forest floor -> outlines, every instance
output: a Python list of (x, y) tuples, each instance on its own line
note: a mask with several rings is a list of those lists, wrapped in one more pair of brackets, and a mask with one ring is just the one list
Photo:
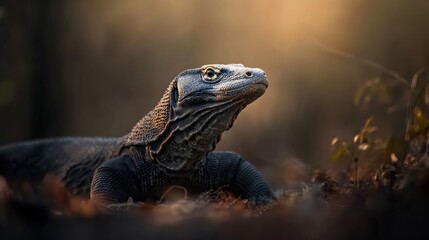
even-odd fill
[(71, 196), (60, 182), (53, 178), (46, 177), (42, 189), (43, 195), (36, 195), (29, 190), (27, 194), (14, 194), (4, 179), (0, 178), (0, 239), (152, 239), (352, 239), (400, 239), (427, 238), (429, 223), (427, 219), (429, 215), (429, 119), (416, 107), (407, 126), (405, 139), (402, 144), (395, 144), (392, 140), (379, 138), (372, 118), (368, 119), (351, 144), (336, 137), (332, 142), (331, 161), (341, 163), (343, 167), (332, 169), (311, 169), (302, 180), (293, 182), (274, 192), (278, 200), (267, 206), (257, 206), (250, 202), (236, 197), (219, 189), (204, 193), (196, 198), (186, 198), (186, 191), (171, 191), (163, 197), (161, 202), (153, 204), (143, 204), (138, 207), (128, 208), (129, 204), (125, 204), (120, 211), (107, 212), (97, 208), (88, 200)]
[[(108, 213), (100, 211), (89, 202), (70, 196), (61, 184), (52, 179), (45, 181), (45, 189), (50, 199), (36, 197), (20, 198), (13, 195), (4, 180), (0, 180), (0, 239), (172, 239), (344, 239), (388, 239), (423, 238), (428, 235), (429, 199), (429, 158), (427, 146), (428, 140), (426, 135), (414, 136), (404, 161), (399, 161), (395, 155), (391, 155), (388, 161), (384, 160), (380, 163), (359, 165), (361, 161), (355, 155), (354, 151), (370, 151), (376, 141), (366, 139), (371, 133), (371, 123), (366, 123), (362, 131), (351, 145), (336, 139), (333, 142), (332, 160), (338, 161), (342, 158), (351, 159), (349, 166), (341, 171), (314, 170), (307, 180), (295, 184), (276, 191), (278, 201), (271, 205), (262, 207), (255, 206), (250, 202), (233, 197), (230, 193), (217, 190), (205, 193), (195, 199), (169, 200), (166, 197), (165, 202), (151, 205), (147, 204), (137, 208)], [(351, 148), (356, 144), (356, 150)]]

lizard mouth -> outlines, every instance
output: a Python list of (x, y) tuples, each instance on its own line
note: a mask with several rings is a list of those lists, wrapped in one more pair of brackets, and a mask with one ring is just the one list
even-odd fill
[(239, 98), (243, 99), (245, 104), (240, 110), (240, 111), (249, 104), (251, 103), (263, 95), (268, 87), (268, 81), (265, 79), (256, 79), (251, 82), (231, 89), (227, 91), (227, 95), (232, 96), (240, 96)]
[(240, 81), (237, 85), (238, 86), (233, 86), (229, 89), (225, 91), (227, 95), (232, 96), (243, 95), (247, 96), (251, 95), (255, 95), (257, 96), (254, 100), (264, 94), (266, 90), (268, 87), (268, 82), (266, 78), (261, 78), (257, 79), (253, 79), (249, 81), (248, 79), (244, 79)]
[(254, 83), (254, 85), (262, 85), (266, 88), (264, 89), (268, 88), (268, 84), (269, 85), (266, 77), (262, 78), (260, 78), (255, 80)]

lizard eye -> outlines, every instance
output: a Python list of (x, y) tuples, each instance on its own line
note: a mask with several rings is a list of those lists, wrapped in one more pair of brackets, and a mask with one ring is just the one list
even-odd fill
[(211, 78), (215, 77), (216, 74), (213, 69), (208, 69), (206, 72), (206, 76), (209, 78)]
[(213, 67), (209, 67), (202, 70), (203, 78), (204, 80), (208, 81), (212, 81), (216, 80), (220, 72), (220, 70), (212, 68)]

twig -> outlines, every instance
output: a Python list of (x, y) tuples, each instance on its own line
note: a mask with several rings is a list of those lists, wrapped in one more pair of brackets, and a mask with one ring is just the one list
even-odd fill
[(402, 104), (400, 104), (392, 106), (388, 108), (387, 107), (386, 113), (391, 114), (395, 112), (401, 110), (399, 109), (407, 108), (408, 104), (404, 103)]
[(353, 60), (365, 65), (382, 71), (400, 82), (410, 87), (410, 84), (406, 79), (396, 72), (381, 65), (373, 61), (362, 58), (343, 51), (327, 46), (316, 40), (312, 40), (313, 44), (326, 52), (339, 56)]
[(165, 191), (164, 193), (161, 197), (159, 201), (160, 202), (162, 202), (167, 194), (173, 189), (176, 188), (178, 188), (184, 191), (184, 199), (187, 199), (187, 192), (186, 188), (183, 187), (178, 185), (174, 185), (172, 186)]
[(358, 173), (358, 159), (356, 156), (354, 159), (354, 170), (355, 186), (358, 187), (359, 187), (358, 184), (359, 184)]

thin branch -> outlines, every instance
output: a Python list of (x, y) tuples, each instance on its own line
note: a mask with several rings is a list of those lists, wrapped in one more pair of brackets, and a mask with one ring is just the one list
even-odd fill
[(410, 84), (406, 79), (396, 72), (370, 60), (365, 59), (351, 54), (331, 47), (327, 46), (316, 40), (313, 40), (313, 44), (321, 49), (326, 52), (339, 56), (353, 60), (370, 67), (380, 70), (409, 87), (410, 87)]
[(176, 188), (178, 188), (184, 191), (184, 199), (187, 199), (187, 189), (181, 186), (177, 185), (174, 185), (172, 186), (166, 190), (162, 196), (161, 197), (159, 201), (161, 203), (169, 192), (173, 189)]
[(402, 109), (407, 107), (409, 105), (405, 103), (401, 104), (400, 104), (392, 106), (388, 108), (387, 107), (386, 113), (391, 114)]

